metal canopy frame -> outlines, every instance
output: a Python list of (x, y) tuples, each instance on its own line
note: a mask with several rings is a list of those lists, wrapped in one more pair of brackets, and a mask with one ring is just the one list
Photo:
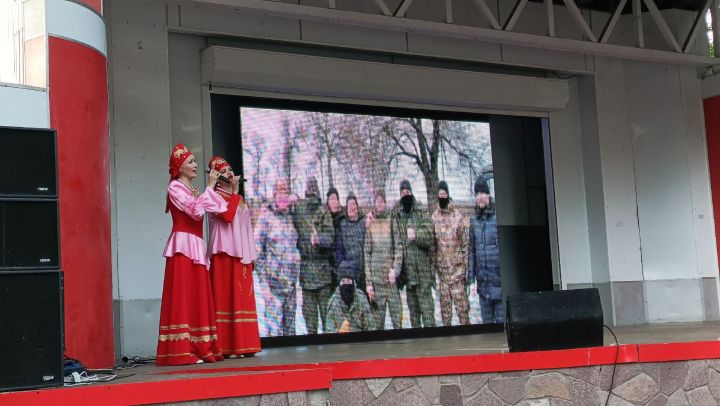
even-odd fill
[[(691, 54), (700, 26), (704, 24), (705, 14), (709, 8), (715, 18), (719, 0), (705, 0), (702, 9), (697, 14), (687, 35), (678, 40), (653, 0), (621, 0), (611, 15), (600, 35), (596, 36), (574, 0), (562, 0), (574, 22), (583, 35), (583, 39), (557, 38), (553, 0), (544, 0), (547, 29), (545, 35), (516, 32), (515, 27), (529, 0), (517, 0), (506, 21), (501, 22), (484, 0), (471, 0), (490, 28), (453, 24), (453, 0), (444, 0), (445, 11), (444, 22), (422, 20), (406, 17), (407, 11), (415, 4), (413, 0), (401, 0), (395, 10), (390, 9), (385, 0), (356, 0), (374, 3), (382, 14), (374, 14), (337, 9), (337, 0), (328, 0), (326, 8), (284, 3), (274, 0), (189, 0), (190, 3), (196, 3), (217, 7), (226, 7), (244, 11), (299, 19), (414, 33), (424, 34), (519, 46), (645, 61), (704, 67), (720, 64), (720, 60), (709, 56)], [(635, 46), (608, 44), (628, 1), (632, 4), (635, 39)], [(645, 47), (642, 10), (643, 3), (671, 49), (667, 50), (649, 49)], [(713, 26), (715, 50), (719, 49), (720, 35), (717, 19), (713, 18)]]

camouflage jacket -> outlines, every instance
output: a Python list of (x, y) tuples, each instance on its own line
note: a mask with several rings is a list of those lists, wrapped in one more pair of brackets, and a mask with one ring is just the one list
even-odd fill
[(255, 264), (256, 269), (259, 275), (266, 279), (270, 287), (277, 290), (289, 291), (295, 288), (299, 273), (300, 256), (297, 246), (297, 234), (292, 220), (292, 216), (288, 213), (279, 213), (270, 209), (258, 219), (255, 231), (255, 237), (258, 255)]
[(447, 283), (463, 281), (466, 279), (467, 253), (467, 226), (462, 214), (451, 204), (447, 209), (443, 210), (438, 206), (432, 216), (434, 241), (433, 246), (433, 261), (439, 277), (442, 281)]
[[(399, 203), (393, 210), (392, 221), (392, 235), (396, 245), (394, 269), (400, 273), (398, 282), (400, 286), (422, 284), (426, 286), (435, 286), (435, 281), (430, 261), (430, 251), (432, 244), (432, 224), (425, 208), (416, 202), (410, 212), (406, 214)], [(411, 226), (415, 232), (415, 241), (407, 241), (407, 230)]]
[(349, 325), (349, 332), (367, 331), (374, 329), (374, 318), (369, 304), (365, 295), (362, 291), (356, 289), (355, 293), (355, 297), (349, 309), (342, 300), (338, 289), (331, 297), (326, 318), (327, 326), (326, 331), (330, 333), (337, 333), (342, 327), (346, 320)]

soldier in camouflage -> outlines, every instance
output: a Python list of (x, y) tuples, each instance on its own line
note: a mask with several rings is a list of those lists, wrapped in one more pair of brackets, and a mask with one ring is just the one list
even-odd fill
[(297, 246), (297, 235), (290, 212), (291, 200), (289, 196), (290, 190), (286, 180), (280, 178), (274, 186), (272, 206), (259, 218), (255, 230), (255, 239), (257, 247), (258, 257), (255, 262), (255, 269), (262, 280), (267, 284), (270, 293), (265, 299), (265, 321), (270, 336), (284, 336), (295, 335), (296, 289), (299, 272), (300, 257)]
[(461, 325), (469, 325), (469, 303), (466, 290), (467, 229), (462, 215), (451, 202), (448, 185), (445, 181), (440, 181), (438, 188), (438, 206), (432, 216), (432, 220), (434, 228), (434, 253), (433, 257), (436, 271), (439, 278), (439, 290), (442, 321), (444, 326), (450, 326), (452, 319), (452, 306), (454, 301), (458, 318)]
[(331, 287), (332, 276), (330, 258), (333, 252), (334, 236), (334, 229), (330, 212), (322, 205), (317, 179), (312, 177), (307, 180), (305, 198), (295, 203), (293, 214), (294, 225), (298, 235), (298, 247), (301, 258), (299, 278), (303, 296), (302, 310), (306, 325), (308, 334), (317, 334), (319, 325), (318, 318), (322, 322), (323, 330), (326, 330), (326, 312), (332, 292)]
[(394, 329), (402, 328), (402, 305), (399, 291), (393, 278), (391, 283), (390, 278), (394, 272), (393, 268), (395, 247), (391, 231), (391, 216), (386, 207), (386, 202), (384, 190), (377, 190), (375, 194), (374, 209), (366, 216), (366, 229), (364, 258), (368, 298), (374, 304), (373, 309), (376, 320), (376, 329), (384, 329), (387, 310), (389, 311)]
[(375, 325), (374, 318), (365, 294), (360, 290), (356, 288), (355, 281), (355, 274), (350, 265), (347, 263), (340, 266), (337, 272), (340, 280), (340, 284), (330, 300), (327, 317), (327, 332), (332, 333), (341, 333), (365, 331), (374, 329)]
[(426, 210), (415, 201), (409, 181), (404, 179), (400, 185), (400, 192), (401, 198), (392, 215), (392, 235), (396, 245), (394, 269), (400, 279), (398, 284), (405, 285), (411, 324), (413, 328), (426, 327), (435, 327), (434, 308), (432, 289), (435, 285), (435, 279), (430, 262), (430, 251), (432, 244), (432, 225)]

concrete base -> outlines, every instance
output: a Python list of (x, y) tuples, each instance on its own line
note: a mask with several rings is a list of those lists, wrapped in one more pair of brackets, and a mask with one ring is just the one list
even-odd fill
[(701, 321), (715, 321), (720, 320), (720, 307), (718, 297), (718, 278), (713, 278), (694, 279), (655, 280), (641, 281), (619, 281), (615, 282), (590, 284), (580, 283), (567, 285), (567, 289), (577, 289), (595, 287), (599, 290), (606, 324), (619, 326), (626, 325), (638, 325), (648, 323), (690, 322)]

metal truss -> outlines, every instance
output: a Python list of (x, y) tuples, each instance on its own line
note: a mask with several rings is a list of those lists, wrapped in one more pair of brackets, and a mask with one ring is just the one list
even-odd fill
[[(422, 20), (406, 17), (408, 11), (416, 3), (412, 0), (401, 0), (395, 8), (391, 9), (385, 0), (352, 0), (366, 2), (377, 7), (381, 15), (337, 9), (338, 0), (327, 0), (327, 8), (284, 3), (277, 0), (187, 0), (187, 2), (226, 7), (258, 13), (396, 31), (401, 31), (467, 39), (504, 44), (639, 60), (687, 65), (708, 66), (720, 63), (718, 59), (703, 55), (695, 55), (691, 53), (701, 26), (705, 29), (705, 16), (709, 8), (713, 14), (715, 41), (715, 50), (719, 50), (720, 32), (716, 17), (719, 0), (704, 0), (703, 9), (698, 11), (685, 38), (677, 39), (656, 4), (655, 0), (620, 0), (598, 37), (593, 31), (574, 0), (562, 0), (577, 28), (583, 35), (583, 39), (557, 38), (553, 0), (544, 0), (546, 27), (545, 35), (528, 34), (515, 31), (517, 23), (529, 0), (516, 0), (514, 7), (505, 21), (499, 19), (484, 0), (434, 0), (444, 3), (445, 14), (443, 22)], [(635, 46), (616, 45), (608, 43), (628, 2), (631, 2), (634, 24)], [(471, 1), (490, 28), (454, 24), (453, 4), (460, 1)], [(643, 4), (671, 50), (649, 49), (645, 47), (642, 11)]]

